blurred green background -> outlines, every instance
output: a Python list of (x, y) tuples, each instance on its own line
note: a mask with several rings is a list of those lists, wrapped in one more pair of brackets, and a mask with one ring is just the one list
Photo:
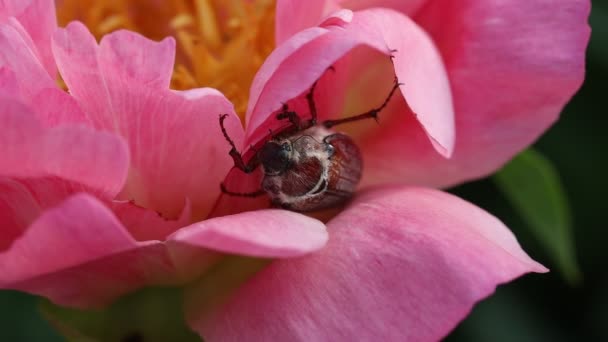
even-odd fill
[[(511, 203), (502, 195), (495, 181), (487, 179), (457, 187), (453, 192), (477, 204), (500, 218), (513, 230), (524, 249), (534, 258), (555, 270), (545, 275), (528, 275), (506, 286), (499, 287), (495, 295), (476, 306), (470, 316), (448, 337), (446, 341), (608, 341), (608, 258), (605, 251), (608, 246), (608, 230), (604, 220), (608, 210), (606, 195), (608, 191), (608, 146), (606, 142), (608, 117), (606, 108), (608, 101), (608, 1), (598, 0), (593, 2), (591, 18), (592, 36), (588, 51), (586, 82), (565, 110), (559, 122), (536, 143), (535, 149), (544, 155), (557, 169), (571, 209), (572, 231), (577, 258), (582, 276), (578, 284), (569, 284), (556, 269), (552, 257)], [(0, 291), (0, 341), (63, 341), (39, 314), (37, 298), (12, 291)]]

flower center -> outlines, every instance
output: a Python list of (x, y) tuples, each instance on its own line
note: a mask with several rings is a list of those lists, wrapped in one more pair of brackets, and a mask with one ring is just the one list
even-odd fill
[(176, 61), (172, 77), (171, 88), (180, 90), (198, 87), (212, 87), (219, 90), (232, 101), (238, 114), (243, 118), (246, 109), (250, 88), (254, 75), (274, 47), (274, 0), (231, 1), (215, 0), (168, 0), (164, 1), (146, 0), (63, 0), (57, 2), (59, 25), (64, 26), (72, 20), (80, 20), (85, 24), (97, 39), (108, 33), (122, 28), (138, 32), (151, 39), (159, 40), (167, 36), (174, 36), (177, 42)]

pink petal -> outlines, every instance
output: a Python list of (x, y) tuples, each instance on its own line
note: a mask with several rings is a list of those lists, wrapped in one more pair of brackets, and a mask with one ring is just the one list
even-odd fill
[(401, 187), (392, 189), (379, 189), (364, 194), (328, 224), (331, 237), (327, 246), (319, 252), (302, 258), (276, 261), (252, 278), (219, 306), (211, 310), (203, 305), (189, 305), (189, 324), (208, 341), (269, 340), (345, 341), (350, 340), (429, 341), (442, 339), (469, 312), (474, 304), (492, 293), (497, 285), (511, 280), (528, 272), (546, 272), (545, 268), (531, 259), (524, 253), (511, 233), (500, 221), (478, 208), (451, 195), (433, 190)]
[(411, 17), (429, 0), (410, 0), (406, 1), (400, 0), (316, 0), (312, 1), (286, 0), (277, 0), (276, 11), (275, 35), (276, 45), (279, 45), (296, 33), (305, 29), (316, 26), (329, 14), (334, 12), (341, 8), (349, 9), (354, 11), (377, 7), (388, 8), (401, 12)]
[(8, 97), (22, 101), (31, 107), (45, 126), (53, 126), (63, 123), (73, 123), (90, 124), (88, 120), (73, 98), (64, 91), (58, 88), (54, 80), (43, 67), (41, 58), (29, 35), (15, 18), (10, 18), (8, 22), (0, 25), (0, 48), (3, 52), (0, 59), (0, 73), (0, 91)]
[(193, 213), (199, 219), (206, 217), (220, 193), (219, 185), (234, 163), (228, 154), (229, 146), (222, 134), (219, 125), (219, 114), (224, 113), (230, 114), (225, 123), (226, 129), (231, 132), (231, 138), (238, 144), (242, 142), (243, 129), (231, 103), (221, 94), (213, 89), (198, 89), (187, 92), (167, 92), (163, 98), (158, 98), (158, 94), (153, 91), (137, 94), (139, 102), (133, 103), (133, 97), (124, 96), (121, 100), (124, 105), (126, 117), (139, 118), (136, 122), (129, 121), (124, 133), (130, 144), (132, 159), (129, 179), (120, 197), (134, 200), (139, 205), (162, 212), (166, 217), (176, 217), (181, 211), (187, 198), (191, 201)]
[(47, 88), (40, 91), (30, 102), (30, 106), (33, 110), (43, 125), (47, 127), (52, 127), (67, 124), (78, 124), (86, 126), (92, 126), (92, 122), (82, 110), (76, 100), (66, 92), (58, 88)]
[(335, 0), (316, 0), (308, 1), (286, 0), (278, 0), (276, 6), (275, 40), (276, 44), (279, 48), (286, 40), (302, 30), (312, 27), (317, 26), (320, 22), (322, 18), (326, 17), (328, 13), (335, 11), (337, 7), (334, 3)]
[(111, 206), (112, 210), (120, 221), (135, 239), (139, 241), (158, 240), (164, 241), (169, 235), (180, 228), (184, 227), (190, 223), (191, 211), (191, 207), (189, 202), (187, 202), (178, 218), (174, 220), (163, 217), (160, 213), (141, 207), (132, 202), (124, 201), (112, 201)]
[(369, 10), (360, 12), (360, 24), (363, 30), (369, 27), (382, 27), (384, 39), (390, 48), (398, 51), (393, 53), (395, 70), (400, 82), (405, 83), (400, 88), (409, 106), (426, 132), (436, 150), (448, 158), (452, 153), (455, 138), (454, 123), (454, 114), (450, 86), (443, 62), (430, 37), (412, 21), (407, 17), (388, 10)]
[(313, 252), (323, 247), (327, 241), (328, 236), (323, 223), (315, 219), (293, 212), (274, 209), (247, 212), (205, 220), (185, 228), (172, 235), (168, 240), (233, 254), (272, 258), (277, 257), (282, 258), (299, 256)]
[(19, 87), (15, 73), (6, 66), (0, 66), (0, 95), (5, 97), (10, 98), (17, 100), (21, 100), (21, 96)]
[(25, 98), (31, 98), (42, 89), (56, 86), (53, 80), (43, 64), (41, 57), (34, 43), (22, 25), (14, 18), (10, 18), (4, 23), (0, 23), (0, 55), (0, 67), (7, 67), (14, 73), (20, 88), (21, 92)]
[(28, 108), (17, 102), (12, 100), (0, 98), (3, 110), (0, 114), (0, 125), (3, 129), (3, 133), (0, 137), (0, 175), (16, 177), (35, 177), (56, 176), (66, 180), (76, 182), (111, 196), (115, 195), (122, 188), (127, 175), (129, 160), (128, 150), (123, 140), (112, 134), (101, 132), (97, 132), (82, 126), (61, 126), (53, 128), (45, 128), (35, 118)]
[(340, 7), (350, 9), (354, 11), (372, 8), (386, 8), (395, 10), (405, 14), (410, 17), (415, 17), (415, 14), (426, 4), (435, 0), (409, 0), (405, 1), (401, 0), (337, 0)]
[[(355, 13), (351, 23), (342, 27), (329, 27), (329, 31), (309, 42), (298, 43), (295, 39), (297, 35), (288, 40), (285, 44), (297, 44), (298, 49), (291, 49), (290, 53), (275, 59), (272, 55), (262, 67), (259, 73), (265, 81), (259, 98), (253, 97), (250, 100), (246, 145), (258, 141), (270, 128), (277, 129), (277, 123), (271, 114), (281, 107), (282, 103), (304, 94), (312, 84), (331, 66), (358, 46), (366, 46), (388, 55), (390, 49), (396, 49), (394, 62), (396, 74), (405, 85), (401, 87), (401, 91), (436, 149), (445, 156), (450, 156), (454, 142), (454, 127), (452, 105), (449, 84), (442, 61), (431, 40), (417, 25), (408, 18), (394, 11), (386, 10), (369, 10)], [(317, 91), (316, 103), (329, 103), (339, 101), (340, 97), (336, 93), (344, 93), (347, 89), (333, 87), (335, 92)], [(335, 117), (338, 113), (328, 113), (324, 107), (318, 106), (320, 119)], [(381, 104), (380, 103), (368, 103), (365, 108), (358, 108), (361, 113)], [(252, 95), (258, 91), (254, 80)], [(308, 111), (305, 109), (298, 112), (308, 115)], [(327, 81), (320, 80), (320, 87)], [(394, 31), (393, 27), (401, 27)], [(337, 73), (342, 72), (336, 67)], [(331, 85), (324, 85), (328, 89)]]
[(55, 0), (5, 0), (0, 2), (0, 23), (5, 21), (9, 17), (15, 17), (25, 29), (32, 40), (40, 57), (45, 70), (53, 79), (56, 74), (56, 68), (51, 49), (51, 36), (57, 26), (55, 4)]
[[(461, 3), (440, 0), (432, 1), (417, 14), (417, 20), (432, 36), (444, 58), (452, 86), (456, 117), (457, 142), (452, 159), (447, 161), (432, 155), (432, 150), (428, 148), (404, 151), (404, 159), (410, 158), (413, 169), (403, 175), (415, 182), (436, 186), (445, 186), (485, 176), (498, 168), (517, 153), (535, 141), (557, 118), (563, 107), (580, 86), (584, 77), (585, 50), (589, 37), (588, 19), (590, 2), (585, 0), (567, 1), (469, 1)], [(418, 161), (415, 156), (424, 156)]]
[(295, 53), (303, 46), (305, 46), (322, 36), (328, 33), (326, 29), (314, 27), (297, 33), (286, 42), (280, 45), (268, 56), (263, 65), (257, 73), (252, 83), (246, 115), (246, 126), (259, 126), (266, 118), (261, 115), (252, 117), (260, 97), (265, 89), (266, 85), (283, 64), (291, 55)]
[[(59, 68), (73, 95), (96, 127), (117, 132), (128, 141), (132, 158), (127, 184), (120, 195), (121, 199), (134, 200), (137, 205), (160, 212), (166, 217), (175, 218), (180, 214), (187, 198), (191, 201), (193, 213), (197, 219), (206, 217), (219, 194), (219, 185), (233, 164), (228, 154), (229, 147), (219, 128), (219, 115), (227, 113), (226, 127), (235, 143), (242, 144), (242, 128), (231, 103), (220, 93), (213, 89), (196, 89), (185, 92), (177, 92), (161, 88), (169, 83), (174, 41), (169, 40), (159, 43), (154, 43), (138, 35), (134, 35), (121, 31), (107, 36), (98, 48), (92, 36), (81, 23), (71, 23), (67, 28), (56, 33), (53, 46)], [(145, 49), (146, 55), (139, 55), (136, 49), (128, 44)], [(132, 56), (137, 61), (126, 61), (118, 56)], [(137, 64), (138, 59), (145, 65), (141, 70)]]
[(0, 287), (20, 290), (45, 296), (62, 305), (85, 307), (101, 305), (118, 296), (150, 282), (161, 274), (172, 270), (164, 248), (159, 242), (138, 243), (134, 240), (108, 209), (95, 199), (84, 193), (70, 198), (56, 207), (48, 210), (33, 223), (24, 234), (13, 243), (10, 249), (0, 254), (0, 267), (3, 271), (0, 275)]

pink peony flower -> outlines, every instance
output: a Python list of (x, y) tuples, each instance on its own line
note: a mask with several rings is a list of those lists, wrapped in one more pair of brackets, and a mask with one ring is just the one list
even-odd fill
[[(200, 278), (186, 297), (188, 324), (207, 340), (346, 340), (350, 339), (435, 340), (444, 336), (470, 311), (473, 305), (493, 292), (496, 286), (528, 272), (545, 272), (545, 268), (528, 257), (506, 227), (490, 214), (449, 194), (420, 186), (442, 187), (487, 175), (535, 140), (554, 120), (583, 80), (589, 1), (346, 1), (278, 1), (276, 9), (276, 48), (259, 70), (251, 86), (244, 131), (230, 101), (211, 87), (178, 91), (168, 89), (174, 65), (175, 42), (171, 37), (156, 43), (128, 30), (107, 34), (98, 45), (86, 27), (77, 21), (57, 29), (53, 0), (8, 1), (0, 2), (0, 189), (0, 287), (42, 295), (61, 305), (84, 308), (104, 306), (122, 295), (148, 285), (182, 285)], [(243, 210), (252, 202), (220, 195), (219, 183), (226, 178), (239, 188), (255, 186), (259, 179), (231, 171), (232, 161), (218, 124), (218, 114), (227, 112), (226, 128), (239, 147), (254, 145), (281, 124), (274, 117), (284, 101), (303, 116), (308, 115), (303, 96), (317, 79), (316, 101), (321, 120), (351, 115), (375, 107), (390, 87), (395, 73), (403, 84), (400, 93), (380, 115), (380, 125), (363, 121), (343, 128), (359, 143), (365, 162), (361, 191), (350, 204), (325, 224), (309, 216), (278, 209)], [(215, 297), (207, 270), (225, 253), (273, 259), (266, 268)], [(57, 70), (70, 93), (56, 86)], [(394, 49), (394, 67), (386, 56)]]

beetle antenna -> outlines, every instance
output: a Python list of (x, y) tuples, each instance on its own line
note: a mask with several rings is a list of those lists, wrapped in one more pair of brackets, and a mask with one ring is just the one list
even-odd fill
[(219, 119), (220, 126), (222, 131), (223, 135), (232, 148), (236, 150), (236, 147), (233, 141), (229, 136), (225, 127), (224, 124), (225, 119), (228, 117), (228, 114), (220, 114)]
[(249, 173), (253, 171), (253, 168), (245, 164), (243, 160), (242, 156), (238, 151), (233, 141), (229, 136), (225, 128), (224, 123), (225, 120), (228, 116), (228, 114), (219, 114), (219, 121), (221, 130), (225, 138), (231, 147), (229, 154), (232, 158), (234, 163), (234, 166), (246, 173)]

